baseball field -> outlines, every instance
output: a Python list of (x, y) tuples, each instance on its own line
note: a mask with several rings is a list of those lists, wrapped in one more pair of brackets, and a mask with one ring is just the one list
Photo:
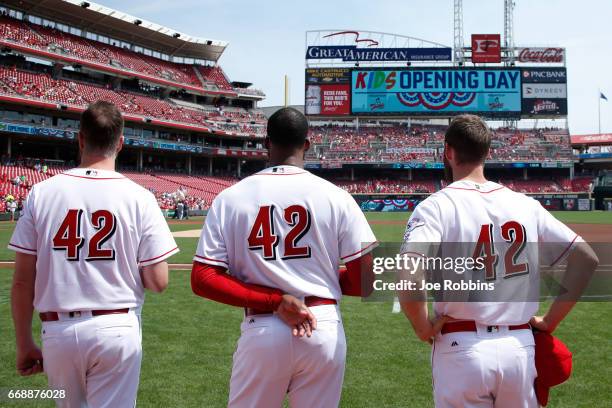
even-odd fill
[[(239, 333), (242, 310), (204, 300), (192, 294), (189, 282), (189, 270), (179, 264), (190, 264), (196, 247), (198, 232), (204, 220), (200, 218), (169, 223), (182, 251), (169, 260), (174, 264), (169, 287), (162, 295), (148, 294), (143, 311), (143, 338), (144, 356), (138, 402), (139, 407), (223, 407), (226, 403), (232, 356)], [(392, 311), (392, 303), (364, 303), (355, 298), (344, 298), (341, 305), (348, 343), (348, 355), (342, 402), (342, 407), (431, 407), (430, 346), (417, 340), (403, 315)], [(578, 305), (556, 333), (568, 346), (574, 355), (574, 371), (570, 381), (552, 390), (550, 407), (612, 407), (612, 389), (609, 382), (612, 377), (612, 305), (607, 302), (583, 302)], [(40, 389), (46, 386), (45, 376), (26, 378), (18, 377), (14, 368), (15, 352), (9, 300), (14, 254), (6, 248), (15, 223), (0, 223), (0, 261), (5, 261), (0, 272), (0, 389)], [(561, 212), (554, 215), (573, 228), (588, 241), (610, 242), (612, 235), (612, 214), (601, 212)], [(401, 238), (408, 213), (369, 213), (368, 217), (379, 241), (397, 241)], [(0, 406), (53, 406), (53, 402), (9, 402), (0, 399)], [(34, 328), (39, 331), (40, 322), (35, 317)]]

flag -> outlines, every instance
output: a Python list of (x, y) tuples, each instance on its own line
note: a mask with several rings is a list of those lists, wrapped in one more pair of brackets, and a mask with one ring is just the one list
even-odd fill
[(605, 99), (603, 100), (608, 101), (608, 99), (601, 91), (600, 94), (600, 99)]

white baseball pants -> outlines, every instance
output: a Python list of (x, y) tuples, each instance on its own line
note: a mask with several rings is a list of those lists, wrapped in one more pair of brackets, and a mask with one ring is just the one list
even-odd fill
[(508, 330), (508, 327), (500, 326), (498, 330), (487, 332), (487, 326), (477, 324), (477, 332), (460, 332), (440, 334), (436, 337), (432, 351), (432, 363), (434, 398), (436, 408), (537, 408), (538, 406), (533, 384), (536, 374), (534, 355), (534, 339), (531, 330)]
[(134, 311), (123, 314), (115, 314), (92, 317), (90, 313), (83, 313), (79, 318), (69, 318), (66, 313), (60, 313), (60, 321), (42, 323), (42, 349), (44, 370), (48, 378), (49, 389), (64, 389), (66, 398), (56, 400), (57, 406), (63, 408), (79, 408), (83, 407), (98, 408), (133, 408), (135, 405), (139, 379), (142, 351), (139, 320)]
[(241, 325), (241, 336), (234, 354), (228, 406), (232, 408), (272, 408), (281, 407), (286, 396), (292, 408), (330, 408), (339, 406), (345, 366), (346, 346), (345, 335), (337, 305), (321, 305), (310, 308), (317, 319), (317, 328), (311, 337), (294, 338), (289, 327), (274, 314), (247, 316)]

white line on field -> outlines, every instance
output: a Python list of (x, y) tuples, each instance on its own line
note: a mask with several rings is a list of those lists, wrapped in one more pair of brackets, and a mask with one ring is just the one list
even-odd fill
[(395, 297), (393, 302), (392, 313), (399, 313), (401, 309), (400, 307), (400, 303), (399, 302), (398, 297)]

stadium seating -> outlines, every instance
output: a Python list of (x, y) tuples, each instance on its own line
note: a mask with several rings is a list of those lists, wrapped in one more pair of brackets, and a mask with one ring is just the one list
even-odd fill
[[(313, 147), (307, 158), (314, 161), (335, 161), (339, 160), (361, 162), (365, 161), (382, 162), (416, 162), (423, 163), (441, 160), (445, 127), (437, 125), (428, 126), (420, 125), (409, 127), (404, 125), (374, 126), (362, 126), (358, 128), (350, 126), (315, 126), (310, 128), (310, 136)], [(524, 130), (498, 129), (493, 132), (493, 140), (489, 160), (508, 161), (527, 161), (572, 160), (572, 155), (568, 130), (550, 130), (532, 129)]]
[[(184, 201), (192, 208), (207, 209), (216, 195), (239, 180), (235, 177), (194, 175), (159, 172), (147, 172), (121, 171), (125, 176), (154, 193), (161, 209), (172, 209), (178, 200)], [(378, 178), (349, 180), (340, 178), (329, 180), (352, 194), (411, 194), (418, 193), (429, 194), (435, 192), (439, 187), (435, 180), (411, 180), (384, 178)], [(9, 194), (18, 200), (25, 198), (32, 185), (48, 178), (67, 169), (60, 166), (50, 166), (46, 173), (36, 170), (31, 162), (29, 165), (22, 164), (4, 165), (0, 166), (0, 200), (6, 199)], [(555, 180), (529, 180), (507, 179), (499, 180), (500, 183), (515, 191), (525, 193), (541, 193), (586, 192), (592, 182), (592, 177), (579, 177), (573, 180), (567, 179)], [(25, 175), (25, 181), (15, 185), (14, 179)], [(447, 183), (442, 182), (440, 187), (445, 187)]]
[(350, 193), (357, 194), (395, 194), (418, 193), (432, 193), (436, 191), (435, 181), (431, 180), (423, 181), (410, 181), (398, 179), (369, 179), (365, 180), (348, 181), (344, 180), (330, 180), (335, 184), (341, 187)]
[(563, 190), (559, 184), (552, 180), (500, 180), (499, 183), (505, 186), (514, 191), (522, 193), (552, 193), (563, 192)]
[(48, 42), (41, 36), (32, 31), (28, 25), (22, 21), (2, 16), (0, 19), (0, 32), (1, 38), (17, 43), (39, 48), (44, 48), (47, 46)]
[[(61, 79), (55, 80), (45, 73), (37, 73), (0, 66), (0, 91), (46, 101), (82, 107), (97, 100), (103, 100), (111, 102), (118, 106), (122, 112), (158, 119), (164, 119), (180, 123), (194, 124), (220, 130), (230, 131), (239, 134), (254, 136), (263, 136), (264, 130), (262, 122), (263, 114), (258, 111), (247, 111), (243, 109), (234, 108), (224, 111), (189, 108), (178, 105), (171, 100), (163, 100), (144, 95), (76, 81), (69, 81)], [(223, 121), (218, 120), (221, 114), (225, 116)], [(250, 123), (259, 120), (257, 126)]]
[[(175, 193), (182, 190), (185, 199), (191, 208), (199, 207), (203, 209), (208, 208), (216, 195), (226, 188), (237, 182), (236, 178), (228, 177), (194, 176), (166, 173), (143, 173), (131, 171), (121, 172), (131, 180), (153, 192), (158, 199), (160, 206), (172, 204), (168, 208), (174, 208), (173, 204), (176, 200)], [(0, 165), (0, 200), (4, 200), (9, 195), (18, 200), (25, 198), (31, 186), (68, 169), (67, 167), (57, 166), (49, 166), (46, 173), (36, 169), (33, 164), (28, 165), (22, 164)], [(14, 183), (15, 178), (20, 178), (19, 184)], [(25, 182), (21, 181), (23, 175)]]
[[(5, 198), (7, 195), (11, 195), (17, 199), (21, 198), (25, 198), (31, 186), (48, 178), (66, 169), (65, 167), (49, 166), (46, 173), (36, 170), (32, 166), (18, 165), (7, 166), (3, 165), (0, 168), (0, 197)], [(14, 183), (15, 178), (21, 178), (23, 175), (25, 179), (25, 182)]]
[(227, 79), (225, 74), (220, 67), (216, 66), (197, 66), (196, 68), (199, 72), (202, 77), (205, 81), (217, 85), (218, 89), (225, 90), (233, 90), (233, 88)]
[(567, 192), (588, 192), (592, 188), (593, 182), (593, 177), (585, 176), (577, 177), (573, 179), (566, 178), (558, 181), (563, 190)]
[(167, 173), (152, 173), (122, 172), (126, 177), (148, 189), (156, 194), (163, 193), (173, 193), (180, 189), (186, 190), (188, 195), (203, 200), (206, 205), (210, 205), (215, 196), (223, 190), (235, 183), (237, 179), (225, 177), (190, 176)]
[[(117, 44), (108, 44), (67, 33), (51, 27), (43, 26), (5, 16), (0, 16), (0, 33), (5, 40), (45, 51), (68, 56), (79, 59), (139, 73), (176, 83), (177, 86), (188, 85), (198, 88), (218, 90), (236, 92), (220, 66), (204, 66), (174, 63), (140, 53), (121, 47)], [(240, 89), (241, 93), (260, 96), (264, 96), (262, 90)], [(197, 69), (204, 83), (199, 79)]]

